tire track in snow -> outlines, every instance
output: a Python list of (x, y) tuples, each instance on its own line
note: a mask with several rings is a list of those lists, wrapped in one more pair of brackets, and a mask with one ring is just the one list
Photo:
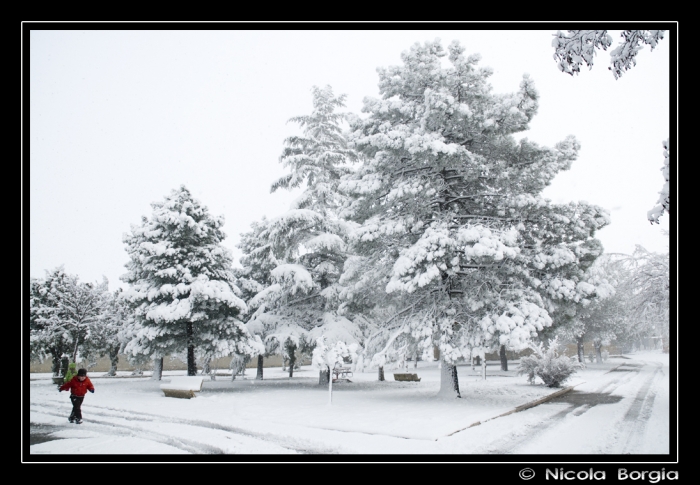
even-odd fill
[[(286, 438), (271, 434), (254, 432), (233, 426), (223, 425), (202, 420), (179, 419), (171, 419), (155, 414), (96, 405), (91, 405), (90, 415), (95, 415), (98, 419), (89, 418), (89, 423), (101, 424), (113, 428), (116, 424), (105, 420), (117, 417), (120, 421), (117, 426), (135, 431), (134, 435), (139, 437), (147, 433), (173, 440), (175, 442), (163, 441), (154, 437), (153, 440), (177, 447), (191, 453), (226, 453), (225, 451), (213, 446), (179, 438), (175, 436), (153, 431), (146, 432), (135, 423), (155, 423), (174, 424), (211, 429), (245, 437), (273, 444), (285, 449), (302, 454), (341, 454), (340, 450), (321, 444), (314, 443), (306, 440)], [(42, 409), (40, 412), (54, 416), (65, 417), (64, 414)], [(56, 409), (48, 405), (32, 404), (32, 408)], [(124, 421), (133, 421), (135, 426), (123, 426)], [(201, 445), (197, 451), (197, 444)]]
[(623, 454), (630, 454), (633, 443), (638, 442), (639, 438), (643, 435), (647, 422), (651, 414), (656, 396), (656, 392), (651, 390), (653, 383), (659, 375), (663, 376), (662, 363), (653, 362), (656, 367), (644, 384), (635, 396), (633, 402), (623, 418), (622, 426), (627, 429), (624, 432)]
[[(475, 453), (503, 454), (510, 454), (515, 453), (515, 449), (530, 442), (559, 425), (569, 416), (577, 417), (582, 415), (597, 403), (590, 404), (585, 402), (577, 403), (569, 403), (568, 407), (550, 416), (539, 422), (534, 426), (529, 423), (522, 425), (495, 441), (476, 450)], [(612, 378), (593, 391), (594, 394), (609, 395), (616, 387), (631, 380), (640, 369), (635, 367), (620, 375), (612, 375)], [(570, 396), (565, 395), (539, 405), (545, 406), (559, 402), (565, 402)], [(575, 394), (578, 391), (570, 391)], [(520, 413), (529, 412), (525, 410)]]
[[(91, 430), (94, 425), (109, 432), (105, 434), (126, 437), (137, 437), (164, 444), (177, 448), (191, 454), (225, 454), (223, 450), (209, 445), (163, 433), (147, 430), (136, 425), (124, 425), (121, 421), (118, 425), (114, 423), (100, 418), (105, 416), (99, 413), (90, 413), (97, 415), (97, 419), (91, 418), (88, 422), (84, 421), (81, 425), (70, 424), (64, 427), (59, 426), (60, 429), (73, 428), (80, 425), (82, 429)], [(65, 419), (65, 414), (50, 410), (43, 410), (33, 409), (46, 415), (57, 416)], [(48, 408), (48, 406), (31, 405), (34, 408), (43, 407)], [(140, 421), (135, 418), (134, 421)], [(146, 422), (144, 419), (140, 422)]]
[[(547, 417), (545, 421), (541, 421), (533, 425), (529, 423), (520, 426), (497, 440), (474, 451), (475, 454), (485, 453), (492, 454), (509, 454), (514, 453), (514, 449), (535, 439), (550, 429), (556, 426), (569, 415), (573, 413), (580, 407), (585, 406), (570, 405), (565, 409), (553, 415)], [(577, 414), (581, 414), (586, 410), (582, 410)], [(527, 410), (521, 412), (527, 412)]]

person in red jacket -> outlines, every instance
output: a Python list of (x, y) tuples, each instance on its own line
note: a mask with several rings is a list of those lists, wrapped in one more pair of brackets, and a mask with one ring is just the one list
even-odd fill
[(69, 418), (69, 422), (78, 424), (82, 424), (82, 419), (81, 406), (87, 391), (94, 393), (94, 387), (87, 375), (86, 369), (81, 368), (73, 378), (59, 387), (59, 392), (70, 390), (71, 392), (70, 398), (73, 406), (72, 411)]

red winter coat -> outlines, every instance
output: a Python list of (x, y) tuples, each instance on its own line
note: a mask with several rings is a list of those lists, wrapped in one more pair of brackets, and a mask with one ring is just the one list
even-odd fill
[(90, 380), (86, 375), (85, 379), (81, 382), (78, 378), (78, 376), (74, 376), (71, 380), (67, 382), (60, 386), (60, 390), (65, 391), (70, 390), (72, 395), (75, 395), (81, 397), (85, 396), (86, 392), (89, 390), (94, 391), (94, 388)]

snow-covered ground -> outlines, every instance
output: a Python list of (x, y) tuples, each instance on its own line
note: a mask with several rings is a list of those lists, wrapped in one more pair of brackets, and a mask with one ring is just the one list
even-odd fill
[(396, 382), (390, 370), (386, 372), (387, 381), (377, 381), (376, 371), (354, 374), (350, 382), (334, 383), (331, 405), (327, 386), (319, 386), (317, 371), (302, 366), (290, 381), (281, 368), (264, 368), (264, 380), (255, 380), (255, 369), (247, 369), (245, 378), (219, 377), (213, 381), (206, 377), (201, 392), (193, 399), (166, 398), (159, 386), (173, 375), (184, 375), (184, 371), (166, 372), (161, 382), (120, 372), (118, 377), (104, 377), (104, 373), (89, 373), (97, 392), (86, 396), (83, 406), (83, 425), (70, 424), (67, 419), (71, 409), (68, 392), (59, 393), (48, 374), (31, 374), (29, 398), (30, 454), (113, 454), (138, 455), (197, 454), (242, 454), (275, 455), (304, 453), (323, 454), (547, 454), (669, 454), (671, 426), (675, 431), (677, 423), (670, 423), (669, 356), (654, 350), (610, 358), (602, 364), (589, 364), (565, 384), (575, 389), (547, 403), (509, 414), (514, 408), (539, 400), (557, 390), (527, 383), (526, 376), (518, 376), (513, 362), (508, 372), (501, 372), (497, 362), (489, 362), (485, 381), (478, 367), (458, 366), (462, 399), (438, 398), (439, 372), (436, 362), (420, 362), (417, 370), (410, 365), (408, 371), (418, 373), (421, 382)]

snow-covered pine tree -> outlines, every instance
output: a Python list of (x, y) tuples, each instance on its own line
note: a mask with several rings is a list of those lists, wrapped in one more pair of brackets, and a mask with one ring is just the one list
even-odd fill
[(247, 309), (235, 283), (230, 252), (220, 244), (226, 236), (221, 229), (224, 223), (223, 216), (212, 217), (205, 206), (191, 196), (185, 186), (181, 186), (160, 202), (152, 202), (153, 212), (150, 218), (143, 217), (140, 226), (132, 225), (130, 233), (123, 237), (130, 260), (126, 265), (128, 271), (121, 279), (130, 285), (123, 295), (134, 309), (134, 321), (131, 326), (132, 337), (124, 352), (155, 358), (187, 350), (187, 375), (196, 376), (195, 347), (216, 356), (252, 353), (250, 334), (237, 316)]
[(517, 141), (512, 134), (526, 130), (537, 109), (537, 95), (532, 80), (525, 75), (516, 93), (495, 96), (487, 82), (491, 69), (477, 69), (478, 56), (464, 57), (464, 50), (456, 41), (448, 47), (449, 68), (441, 65), (446, 54), (438, 40), (415, 45), (402, 55), (403, 65), (379, 70), (381, 99), (365, 98), (363, 111), (369, 116), (355, 121), (349, 142), (367, 158), (358, 171), (340, 184), (340, 190), (353, 197), (343, 213), (362, 225), (354, 234), (356, 258), (345, 266), (356, 278), (346, 278), (354, 293), (375, 289), (362, 269), (372, 268), (371, 279), (383, 282), (387, 293), (410, 295), (412, 308), (402, 310), (404, 319), (392, 319), (384, 335), (387, 342), (408, 330), (426, 351), (437, 344), (444, 369), (441, 394), (459, 396), (455, 363), (458, 359), (483, 354), (504, 344), (512, 349), (524, 348), (535, 333), (552, 324), (550, 311), (555, 311), (557, 300), (582, 300), (596, 289), (582, 280), (583, 272), (603, 250), (593, 234), (610, 221), (605, 210), (582, 202), (556, 206), (540, 195), (558, 172), (569, 168), (580, 146), (572, 136), (552, 148), (541, 147), (525, 139)]
[[(346, 256), (346, 237), (352, 225), (338, 217), (337, 211), (342, 203), (336, 187), (342, 177), (350, 172), (350, 163), (355, 160), (354, 152), (348, 149), (341, 125), (346, 116), (334, 110), (344, 106), (345, 95), (335, 96), (330, 86), (324, 88), (312, 87), (313, 109), (311, 114), (289, 119), (302, 127), (304, 135), (287, 137), (280, 161), (291, 172), (272, 184), (271, 192), (282, 188), (291, 189), (303, 186), (304, 190), (289, 211), (259, 227), (255, 248), (250, 248), (241, 262), (250, 266), (249, 274), (255, 274), (254, 266), (264, 267), (267, 261), (276, 261), (276, 266), (266, 276), (257, 280), (264, 288), (250, 300), (250, 307), (256, 309), (247, 325), (266, 342), (267, 351), (288, 354), (303, 346), (309, 351), (324, 332), (316, 330), (311, 340), (309, 331), (329, 325), (331, 334), (341, 320), (346, 326), (350, 321), (337, 315), (337, 284)], [(245, 252), (251, 238), (246, 238), (240, 248)]]
[(251, 225), (251, 231), (240, 234), (240, 241), (236, 246), (243, 252), (240, 261), (241, 267), (234, 268), (234, 272), (241, 290), (243, 299), (247, 303), (264, 289), (271, 285), (271, 271), (280, 264), (273, 253), (273, 249), (268, 237), (269, 221), (264, 215), (260, 221), (254, 221)]
[[(290, 312), (284, 312), (276, 303), (275, 296), (279, 286), (273, 282), (272, 272), (281, 264), (273, 252), (274, 249), (269, 236), (269, 222), (264, 216), (261, 221), (251, 223), (251, 232), (243, 233), (238, 246), (243, 253), (240, 262), (242, 267), (235, 270), (248, 307), (246, 326), (251, 334), (259, 338), (261, 343), (260, 352), (257, 357), (258, 363), (257, 379), (263, 379), (263, 357), (275, 354), (280, 354), (289, 359), (289, 353), (306, 348), (307, 342), (307, 333), (304, 327), (297, 322), (304, 315), (294, 315)], [(293, 366), (289, 375), (293, 377)], [(272, 293), (272, 298), (267, 298)]]

